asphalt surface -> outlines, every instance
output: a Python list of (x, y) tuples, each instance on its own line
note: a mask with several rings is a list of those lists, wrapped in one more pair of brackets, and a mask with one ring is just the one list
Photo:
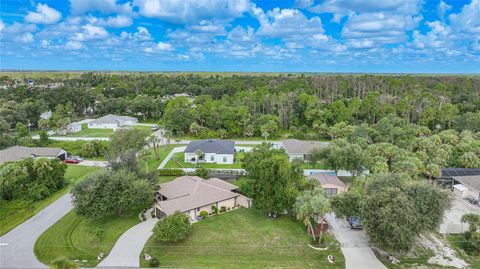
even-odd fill
[(369, 246), (368, 239), (364, 231), (360, 230), (352, 230), (348, 222), (344, 220), (336, 219), (333, 214), (328, 214), (326, 218), (334, 235), (341, 245), (341, 249), (345, 259), (346, 269), (387, 269), (377, 258)]
[(49, 268), (37, 260), (34, 254), (34, 244), (41, 234), (60, 219), (72, 209), (71, 196), (69, 193), (64, 195), (41, 211), (6, 234), (0, 237), (0, 268), (10, 269), (19, 268), (31, 269), (42, 268)]

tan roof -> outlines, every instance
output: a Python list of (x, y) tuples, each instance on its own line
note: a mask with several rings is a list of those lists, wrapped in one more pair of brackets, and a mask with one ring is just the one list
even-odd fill
[(183, 176), (177, 178), (174, 180), (160, 185), (158, 192), (160, 194), (167, 198), (167, 200), (158, 202), (158, 205), (164, 213), (168, 215), (172, 214), (176, 211), (184, 212), (221, 201), (233, 198), (239, 196), (239, 194), (231, 191), (237, 188), (236, 186), (223, 181), (221, 179), (215, 178), (204, 180), (202, 178), (195, 176)]
[(62, 149), (60, 148), (36, 147), (32, 147), (14, 146), (0, 151), (0, 164), (10, 161), (17, 161), (31, 156), (38, 157), (56, 157), (61, 154)]
[(319, 173), (317, 174), (313, 174), (308, 176), (307, 178), (314, 179), (318, 181), (322, 186), (328, 184), (329, 184), (344, 188), (346, 187), (345, 183), (342, 182), (338, 177), (334, 175), (330, 175)]
[(294, 139), (288, 139), (282, 141), (282, 144), (288, 154), (308, 154), (312, 149), (317, 148), (322, 148), (327, 147), (329, 143), (328, 142), (314, 141), (305, 141)]

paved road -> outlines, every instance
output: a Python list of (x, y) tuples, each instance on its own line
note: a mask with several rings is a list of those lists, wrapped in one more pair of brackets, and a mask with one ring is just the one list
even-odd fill
[(48, 268), (44, 264), (40, 263), (36, 258), (33, 251), (35, 243), (39, 236), (52, 225), (60, 219), (72, 209), (71, 196), (69, 193), (64, 195), (41, 211), (0, 238), (0, 268), (26, 268), (30, 269), (43, 268)]
[(376, 257), (368, 244), (368, 239), (364, 231), (360, 230), (351, 230), (348, 221), (336, 219), (333, 214), (328, 214), (326, 218), (336, 238), (340, 243), (342, 252), (344, 255), (346, 263), (346, 269), (387, 269)]
[(117, 241), (115, 245), (106, 258), (98, 264), (97, 268), (109, 268), (130, 267), (132, 268), (140, 266), (140, 255), (145, 244), (152, 234), (152, 230), (158, 219), (152, 218), (150, 214), (151, 210), (150, 210), (145, 213), (146, 220), (134, 226), (125, 232)]

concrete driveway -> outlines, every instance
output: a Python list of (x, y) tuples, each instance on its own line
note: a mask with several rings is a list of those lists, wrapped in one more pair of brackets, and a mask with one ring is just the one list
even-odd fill
[(132, 268), (136, 268), (140, 267), (140, 255), (145, 244), (152, 234), (152, 230), (158, 220), (157, 218), (152, 218), (150, 213), (153, 209), (149, 209), (144, 215), (147, 220), (140, 223), (127, 230), (117, 241), (115, 245), (106, 258), (98, 264), (97, 268), (123, 268), (127, 267)]
[(461, 233), (466, 231), (469, 229), (469, 225), (461, 222), (461, 218), (464, 214), (473, 213), (480, 214), (480, 206), (473, 205), (462, 199), (458, 197), (454, 197), (452, 208), (444, 213), (444, 219), (443, 223), (439, 226), (439, 232), (443, 234), (452, 233)]
[(0, 238), (0, 268), (6, 268), (10, 269), (17, 268), (33, 269), (40, 268), (47, 268), (47, 266), (39, 262), (34, 255), (34, 244), (41, 234), (60, 219), (72, 209), (72, 199), (70, 193), (64, 195), (41, 211)]
[(348, 222), (344, 220), (337, 219), (333, 214), (329, 214), (325, 217), (334, 235), (341, 245), (341, 249), (345, 259), (346, 265), (346, 269), (387, 269), (377, 258), (369, 246), (368, 239), (364, 231), (360, 230), (352, 230)]

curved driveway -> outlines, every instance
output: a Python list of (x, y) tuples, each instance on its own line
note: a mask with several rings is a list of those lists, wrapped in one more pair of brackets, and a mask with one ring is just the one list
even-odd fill
[(73, 208), (71, 202), (72, 200), (71, 195), (67, 193), (35, 215), (18, 226), (0, 238), (0, 268), (6, 268), (10, 269), (19, 268), (31, 269), (42, 268), (49, 268), (38, 261), (34, 254), (34, 245), (36, 241), (42, 233), (59, 220)]
[(97, 268), (122, 268), (120, 267), (137, 268), (140, 266), (140, 256), (145, 244), (152, 234), (152, 230), (155, 224), (159, 220), (156, 218), (152, 218), (150, 214), (152, 210), (148, 210), (144, 215), (147, 220), (140, 223), (127, 230), (117, 241), (115, 245), (106, 258), (98, 264)]

